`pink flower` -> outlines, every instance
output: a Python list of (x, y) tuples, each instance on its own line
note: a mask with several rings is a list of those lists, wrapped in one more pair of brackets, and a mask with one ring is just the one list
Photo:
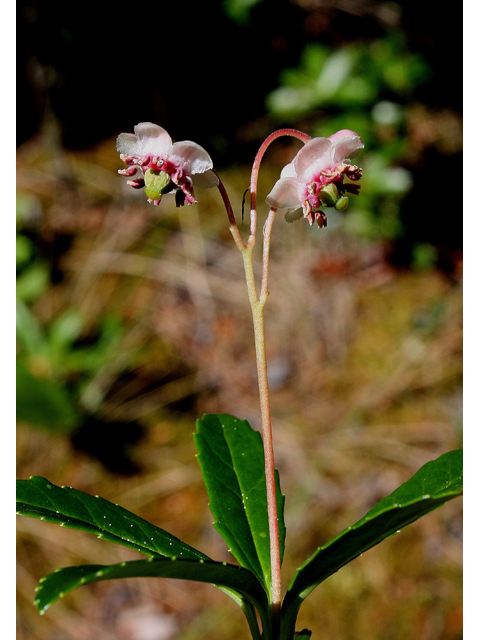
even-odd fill
[(175, 194), (176, 206), (195, 203), (194, 186), (206, 188), (218, 185), (218, 179), (213, 170), (213, 163), (207, 151), (196, 143), (189, 141), (172, 143), (172, 139), (164, 128), (149, 122), (142, 122), (134, 128), (135, 133), (121, 133), (117, 138), (117, 150), (120, 154), (120, 159), (129, 167), (119, 170), (120, 174), (129, 177), (127, 184), (135, 188), (144, 188), (149, 202), (158, 205), (164, 194)]
[(341, 130), (328, 138), (318, 137), (309, 140), (290, 163), (283, 168), (281, 176), (265, 200), (270, 206), (277, 209), (287, 209), (287, 219), (291, 213), (301, 208), (311, 226), (315, 220), (320, 228), (327, 225), (326, 214), (319, 208), (333, 206), (342, 212), (348, 205), (348, 199), (345, 195), (346, 192), (358, 195), (360, 186), (344, 182), (345, 177), (355, 182), (361, 178), (361, 169), (355, 165), (350, 164), (349, 156), (364, 146), (358, 134), (349, 130)]

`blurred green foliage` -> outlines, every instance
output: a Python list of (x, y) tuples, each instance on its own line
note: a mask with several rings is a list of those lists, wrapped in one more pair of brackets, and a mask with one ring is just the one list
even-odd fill
[(54, 380), (33, 375), (21, 361), (16, 366), (16, 381), (17, 391), (16, 395), (17, 405), (17, 419), (24, 421), (35, 426), (41, 426), (53, 431), (57, 431), (69, 433), (79, 424), (79, 413), (75, 404), (66, 390), (61, 384)]
[(223, 10), (228, 17), (242, 25), (245, 25), (250, 17), (251, 9), (263, 0), (223, 0)]
[(16, 284), (16, 292), (17, 298), (26, 303), (30, 303), (40, 298), (47, 289), (50, 282), (49, 271), (47, 263), (39, 257), (35, 241), (28, 233), (32, 223), (38, 215), (38, 204), (35, 198), (26, 194), (20, 194), (17, 198), (16, 218), (17, 222), (16, 249), (16, 269), (17, 273)]
[[(412, 175), (401, 164), (407, 153), (409, 144), (406, 128), (406, 114), (415, 89), (430, 78), (429, 66), (421, 55), (410, 51), (401, 32), (395, 31), (380, 39), (350, 43), (335, 49), (316, 43), (310, 43), (305, 46), (298, 68), (284, 70), (280, 76), (280, 86), (267, 96), (266, 105), (271, 116), (283, 124), (299, 123), (308, 118), (313, 136), (327, 136), (346, 127), (360, 133), (365, 146), (360, 155), (359, 163), (363, 169), (361, 196), (358, 200), (352, 198), (349, 213), (344, 222), (346, 232), (374, 239), (394, 240), (402, 235), (403, 231), (400, 215), (400, 205), (403, 197), (413, 186)], [(418, 263), (425, 264), (428, 256), (420, 251)]]
[(103, 316), (92, 340), (82, 341), (86, 327), (85, 318), (75, 308), (66, 308), (45, 325), (34, 312), (34, 303), (42, 298), (51, 286), (50, 268), (48, 262), (40, 253), (38, 244), (35, 240), (35, 221), (39, 214), (39, 205), (34, 198), (20, 193), (17, 200), (17, 232), (16, 239), (17, 293), (16, 316), (17, 340), (17, 418), (36, 426), (46, 427), (55, 431), (70, 432), (80, 425), (84, 411), (97, 411), (102, 399), (102, 394), (92, 382), (96, 374), (117, 351), (124, 332), (122, 321), (111, 315)]
[[(409, 52), (403, 34), (396, 31), (381, 39), (350, 43), (335, 50), (318, 43), (306, 44), (298, 69), (285, 69), (280, 76), (280, 86), (267, 97), (267, 106), (273, 115), (295, 117), (309, 113), (321, 107), (335, 107), (347, 115), (357, 112), (358, 122), (365, 125), (369, 120), (368, 113), (372, 108), (374, 121), (383, 124), (395, 125), (400, 122), (402, 112), (400, 104), (378, 105), (384, 95), (399, 100), (408, 98), (419, 84), (428, 80), (430, 73), (426, 62), (420, 55)], [(365, 142), (371, 142), (374, 136), (370, 126)]]

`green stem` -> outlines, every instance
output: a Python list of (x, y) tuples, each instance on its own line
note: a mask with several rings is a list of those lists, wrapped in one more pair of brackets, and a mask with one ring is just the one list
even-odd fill
[(262, 427), (262, 435), (265, 457), (265, 468), (270, 548), (271, 581), (270, 586), (270, 618), (271, 626), (266, 625), (266, 621), (262, 619), (263, 633), (264, 640), (276, 639), (280, 631), (281, 591), (281, 574), (279, 534), (272, 433), (269, 390), (268, 385), (265, 337), (264, 309), (268, 294), (269, 255), (271, 234), (276, 209), (270, 209), (264, 228), (262, 271), (262, 278), (260, 296), (257, 296), (253, 264), (253, 250), (255, 245), (257, 221), (256, 199), (258, 175), (261, 161), (266, 150), (273, 141), (282, 136), (291, 136), (305, 143), (311, 138), (307, 134), (293, 129), (281, 129), (269, 135), (259, 148), (252, 169), (250, 187), (250, 234), (246, 244), (241, 238), (227, 193), (220, 179), (218, 187), (223, 199), (229, 220), (231, 232), (236, 245), (242, 255), (245, 272), (248, 296), (252, 312)]
[(271, 602), (273, 610), (280, 606), (281, 598), (280, 557), (275, 480), (273, 447), (271, 423), (270, 401), (268, 383), (265, 338), (264, 307), (268, 293), (266, 279), (264, 278), (265, 294), (259, 299), (256, 292), (253, 265), (253, 242), (242, 251), (249, 300), (252, 312), (260, 403), (263, 443), (265, 455), (265, 465), (268, 518), (270, 538), (271, 574)]

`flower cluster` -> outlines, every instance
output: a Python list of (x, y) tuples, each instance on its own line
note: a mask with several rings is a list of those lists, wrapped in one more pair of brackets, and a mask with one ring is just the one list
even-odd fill
[(127, 184), (137, 189), (144, 188), (149, 202), (158, 205), (164, 194), (175, 194), (176, 206), (195, 203), (194, 187), (208, 188), (218, 185), (218, 178), (213, 169), (213, 163), (207, 151), (193, 141), (187, 141), (172, 143), (172, 139), (164, 128), (149, 122), (142, 122), (134, 128), (134, 133), (121, 133), (117, 139), (117, 150), (120, 154), (120, 159), (129, 167), (119, 170), (120, 174), (129, 177)]
[(349, 157), (364, 146), (358, 134), (349, 130), (341, 130), (328, 138), (318, 137), (309, 140), (290, 163), (283, 168), (281, 176), (265, 200), (270, 206), (277, 209), (287, 209), (287, 220), (289, 215), (301, 208), (304, 216), (311, 226), (315, 220), (320, 228), (327, 225), (327, 218), (321, 207), (334, 207), (342, 212), (347, 208), (349, 201), (346, 193), (358, 195), (360, 186), (355, 184), (345, 183), (343, 179), (347, 178), (355, 182), (361, 178), (361, 169), (355, 165), (350, 164)]

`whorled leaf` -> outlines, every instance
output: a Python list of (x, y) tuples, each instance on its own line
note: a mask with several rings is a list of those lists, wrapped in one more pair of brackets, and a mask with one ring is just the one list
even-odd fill
[[(169, 578), (187, 580), (208, 583), (222, 590), (239, 604), (244, 612), (254, 640), (260, 640), (260, 633), (255, 614), (255, 607), (259, 612), (265, 628), (269, 629), (268, 600), (263, 587), (254, 574), (244, 568), (225, 563), (206, 560), (189, 560), (173, 558), (151, 558), (147, 560), (123, 562), (113, 565), (81, 565), (60, 569), (42, 579), (36, 590), (35, 603), (41, 615), (57, 600), (77, 587), (94, 582), (115, 579), (142, 577)], [(265, 637), (269, 637), (268, 631)]]
[[(255, 573), (269, 591), (270, 585), (270, 548), (267, 505), (264, 453), (261, 436), (247, 422), (225, 414), (204, 415), (197, 423), (197, 432), (194, 436), (196, 446), (199, 454), (198, 458), (209, 497), (209, 505), (215, 520), (214, 526), (229, 546), (230, 551), (241, 565)], [(283, 556), (285, 540), (285, 528), (283, 516), (284, 498), (281, 493), (277, 473), (277, 507), (281, 556)]]
[(282, 608), (281, 640), (290, 640), (293, 634), (298, 609), (303, 601), (316, 586), (349, 562), (388, 537), (455, 497), (461, 495), (463, 486), (463, 458), (461, 450), (455, 450), (444, 454), (437, 459), (426, 464), (406, 482), (372, 508), (364, 517), (317, 550), (297, 571), (287, 591)]
[(83, 565), (64, 568), (58, 570), (41, 579), (40, 583), (36, 590), (35, 604), (42, 613), (57, 600), (77, 587), (87, 584), (100, 581), (114, 579), (140, 577), (153, 577), (172, 578), (207, 583), (233, 590), (245, 597), (251, 604), (260, 609), (267, 609), (266, 593), (257, 578), (249, 571), (240, 567), (225, 563), (208, 560), (187, 560), (175, 558), (151, 558), (147, 560), (129, 561), (111, 565)]
[(174, 536), (125, 509), (98, 496), (92, 496), (82, 491), (67, 487), (59, 487), (39, 476), (34, 476), (27, 480), (17, 480), (17, 514), (36, 518), (68, 528), (78, 529), (94, 534), (99, 538), (132, 548), (146, 555), (156, 557), (175, 557), (189, 559), (209, 559), (206, 555), (183, 542)]
[[(219, 581), (214, 585), (233, 599), (244, 611), (254, 640), (261, 640), (255, 613), (251, 601), (256, 600), (262, 607), (267, 599), (262, 586), (252, 573), (242, 573), (244, 589), (252, 592), (248, 599), (243, 594), (226, 584), (241, 584), (233, 579), (234, 575), (227, 565), (210, 560), (206, 555), (183, 542), (174, 536), (121, 507), (98, 496), (94, 497), (84, 492), (67, 487), (59, 487), (41, 477), (32, 477), (28, 480), (17, 480), (17, 514), (35, 518), (91, 533), (102, 539), (129, 547), (149, 556), (149, 560), (137, 563), (122, 563), (113, 569), (98, 567), (94, 573), (85, 567), (61, 569), (41, 580), (35, 602), (42, 613), (54, 601), (77, 586), (102, 579), (130, 577), (137, 575), (173, 577), (209, 582), (209, 575)], [(150, 565), (150, 561), (168, 560), (175, 560), (175, 565), (165, 564)], [(268, 610), (266, 604), (260, 613), (263, 620), (268, 621)], [(191, 564), (181, 564), (188, 560)], [(147, 562), (149, 567), (141, 564)]]

